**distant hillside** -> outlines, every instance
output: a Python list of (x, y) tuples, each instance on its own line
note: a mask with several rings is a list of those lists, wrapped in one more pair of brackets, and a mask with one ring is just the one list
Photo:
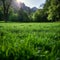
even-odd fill
[(34, 12), (39, 8), (33, 7), (31, 10)]
[(31, 8), (25, 5), (24, 3), (20, 2), (20, 4), (19, 4), (15, 1), (12, 2), (12, 6), (15, 10), (19, 10), (21, 8), (25, 11), (29, 13), (31, 12), (35, 12), (38, 8), (35, 7)]

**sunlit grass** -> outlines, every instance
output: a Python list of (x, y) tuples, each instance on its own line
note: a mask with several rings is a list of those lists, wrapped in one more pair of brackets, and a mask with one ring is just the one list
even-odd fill
[(8, 60), (56, 60), (60, 59), (60, 23), (0, 23), (0, 59), (5, 60), (5, 59)]

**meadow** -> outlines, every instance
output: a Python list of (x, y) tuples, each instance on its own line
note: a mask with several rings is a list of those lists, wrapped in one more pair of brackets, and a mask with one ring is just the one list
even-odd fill
[(60, 23), (59, 22), (55, 23), (2, 23), (1, 21), (0, 26), (0, 60), (60, 60)]

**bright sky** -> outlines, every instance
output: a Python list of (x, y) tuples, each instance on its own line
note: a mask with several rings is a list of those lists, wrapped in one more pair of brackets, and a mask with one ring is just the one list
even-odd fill
[(17, 0), (18, 4), (20, 1), (26, 3), (24, 4), (32, 8), (33, 7), (37, 7), (38, 9), (40, 5), (46, 2), (44, 1), (46, 0)]

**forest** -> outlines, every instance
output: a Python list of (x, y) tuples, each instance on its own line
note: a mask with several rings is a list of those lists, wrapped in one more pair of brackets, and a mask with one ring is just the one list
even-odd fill
[(23, 3), (22, 3), (18, 4), (20, 5), (19, 7), (17, 2), (15, 1), (17, 0), (0, 0), (0, 21), (11, 22), (53, 22), (60, 21), (60, 0), (46, 0), (45, 3), (41, 5), (43, 7), (41, 8), (37, 8), (35, 7), (31, 8), (27, 6)]

